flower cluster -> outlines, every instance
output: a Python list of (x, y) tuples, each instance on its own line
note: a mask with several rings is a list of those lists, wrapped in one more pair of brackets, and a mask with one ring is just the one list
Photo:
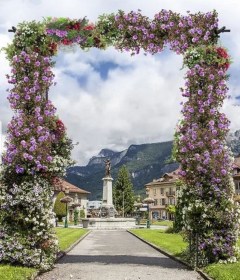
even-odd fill
[(76, 44), (80, 44), (82, 47), (89, 44), (88, 40), (91, 40), (91, 36), (92, 32), (94, 29), (94, 25), (89, 23), (85, 18), (81, 20), (71, 20), (68, 18), (48, 18), (46, 21), (46, 33), (54, 42), (58, 44), (69, 45), (76, 43)]
[(153, 53), (161, 52), (165, 45), (169, 45), (171, 50), (172, 50), (179, 54), (183, 54), (186, 50), (192, 46), (201, 45), (207, 45), (210, 43), (216, 43), (217, 40), (216, 31), (218, 27), (218, 21), (216, 12), (208, 13), (189, 14), (186, 16), (181, 16), (178, 14), (171, 11), (163, 10), (156, 14), (154, 20), (150, 20), (139, 12), (130, 12), (128, 15), (121, 11), (115, 16), (116, 25), (120, 33), (118, 36), (118, 40), (116, 43), (116, 47), (121, 50), (127, 51), (131, 50), (133, 54), (139, 53), (141, 47), (145, 52), (155, 54)]
[(22, 50), (28, 53), (33, 52), (37, 53), (43, 56), (52, 56), (56, 54), (57, 48), (56, 43), (52, 41), (50, 37), (45, 34), (45, 24), (41, 22), (32, 21), (30, 22), (25, 22), (18, 24), (17, 28), (12, 44), (8, 46), (5, 50), (9, 59), (12, 60), (13, 56), (18, 55)]
[(202, 46), (194, 48), (190, 48), (186, 53), (184, 57), (183, 63), (190, 68), (194, 67), (197, 64), (201, 65), (203, 64), (215, 67), (224, 68), (222, 69), (227, 70), (229, 67), (231, 62), (230, 57), (225, 49), (221, 47), (218, 47), (214, 45), (211, 45), (207, 46)]
[(11, 64), (12, 68), (11, 75), (7, 75), (8, 81), (12, 86), (8, 97), (11, 108), (16, 112), (8, 126), (7, 149), (3, 157), (3, 166), (0, 193), (0, 208), (2, 228), (0, 232), (2, 253), (0, 257), (0, 261), (11, 262), (28, 266), (35, 266), (44, 270), (48, 269), (53, 265), (56, 255), (57, 247), (56, 238), (52, 231), (54, 216), (52, 210), (52, 178), (58, 176), (64, 176), (68, 166), (72, 164), (71, 156), (72, 142), (67, 138), (65, 126), (59, 118), (55, 116), (56, 110), (52, 103), (48, 99), (48, 91), (53, 82), (54, 75), (51, 68), (52, 64), (51, 58), (32, 52), (22, 51), (12, 57)]
[[(0, 200), (1, 210), (4, 214), (1, 221), (2, 225), (0, 231), (0, 248), (1, 246), (0, 262), (3, 261), (16, 264), (22, 264), (25, 266), (34, 266), (44, 270), (49, 269), (53, 264), (58, 248), (58, 242), (53, 231), (53, 226), (54, 216), (52, 210), (52, 206), (51, 199), (53, 195), (52, 188), (48, 181), (43, 177), (33, 176), (30, 181), (23, 182), (19, 184), (15, 183), (10, 187), (6, 185), (2, 185), (1, 188)], [(11, 220), (11, 228), (8, 227)]]
[(196, 64), (187, 71), (185, 87), (182, 91), (183, 96), (189, 99), (184, 103), (182, 111), (183, 117), (179, 124), (176, 135), (177, 155), (177, 159), (181, 165), (180, 175), (185, 186), (179, 200), (179, 208), (182, 215), (182, 225), (186, 232), (188, 241), (195, 242), (196, 250), (189, 253), (196, 254), (197, 248), (201, 255), (201, 260), (202, 264), (216, 261), (220, 259), (232, 259), (235, 255), (234, 247), (237, 240), (237, 230), (239, 223), (239, 215), (232, 199), (234, 191), (234, 187), (231, 174), (233, 160), (230, 155), (230, 151), (226, 144), (226, 137), (229, 127), (229, 122), (226, 116), (219, 111), (227, 94), (226, 75), (226, 68), (219, 64), (210, 64), (201, 61), (200, 65)]

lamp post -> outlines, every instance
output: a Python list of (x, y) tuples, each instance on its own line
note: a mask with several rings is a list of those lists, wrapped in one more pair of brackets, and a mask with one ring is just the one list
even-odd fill
[(148, 206), (148, 215), (147, 224), (147, 228), (150, 228), (150, 219), (151, 221), (150, 214), (150, 203), (151, 205), (154, 201), (154, 199), (150, 197), (149, 198), (149, 194), (150, 190), (147, 186), (146, 191), (146, 195), (147, 193), (148, 197), (143, 200), (143, 203), (146, 203)]
[(142, 203), (140, 201), (140, 196), (138, 196), (137, 200), (134, 204), (135, 209), (137, 217), (136, 216), (137, 225), (141, 224), (140, 223), (140, 210), (139, 212), (141, 205), (142, 207)]
[(123, 202), (122, 200), (123, 208), (122, 212), (123, 210), (122, 215), (124, 218), (125, 212), (124, 214), (125, 210), (125, 206), (124, 193), (124, 189), (123, 191)]
[(65, 219), (64, 228), (68, 228), (68, 203), (72, 202), (73, 199), (69, 196), (66, 194), (69, 194), (69, 189), (67, 186), (65, 189), (65, 196), (60, 200), (61, 202), (66, 204), (66, 215)]

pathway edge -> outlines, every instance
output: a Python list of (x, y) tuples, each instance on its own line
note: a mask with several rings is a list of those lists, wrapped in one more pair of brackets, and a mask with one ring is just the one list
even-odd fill
[[(191, 266), (189, 266), (189, 264), (178, 258), (172, 255), (166, 251), (160, 248), (154, 244), (145, 240), (132, 232), (129, 230), (126, 231), (131, 234), (143, 242), (147, 244), (156, 250), (170, 258), (186, 266), (189, 270), (193, 270)], [(196, 269), (195, 271), (201, 275), (205, 280), (213, 280), (213, 279), (200, 269)]]
[[(90, 230), (83, 235), (69, 247), (65, 250), (64, 251), (60, 251), (57, 253), (57, 257), (56, 258), (55, 263), (63, 257), (70, 251), (79, 243), (92, 231)], [(35, 278), (41, 274), (40, 271), (35, 272), (31, 277), (30, 280), (32, 280), (37, 279)], [(50, 271), (53, 269), (49, 270)]]

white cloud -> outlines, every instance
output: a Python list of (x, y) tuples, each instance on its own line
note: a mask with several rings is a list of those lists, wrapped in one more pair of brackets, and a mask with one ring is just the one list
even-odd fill
[[(179, 88), (184, 83), (183, 78), (184, 71), (178, 71), (181, 67), (181, 57), (167, 53), (157, 56), (148, 56), (140, 55), (132, 58), (128, 53), (120, 53), (111, 48), (106, 51), (101, 51), (93, 49), (88, 52), (80, 51), (66, 53), (60, 51), (55, 70), (56, 78), (58, 85), (51, 90), (50, 97), (58, 109), (59, 115), (67, 126), (69, 134), (75, 142), (79, 142), (74, 151), (74, 156), (82, 165), (91, 156), (103, 148), (124, 149), (128, 144), (171, 140), (174, 132), (174, 128), (179, 116), (181, 98)], [(127, 11), (141, 9), (143, 13), (150, 17), (163, 8), (183, 13), (189, 10), (194, 13), (200, 11), (206, 12), (217, 8), (221, 26), (225, 25), (231, 29), (231, 33), (222, 34), (221, 44), (227, 46), (233, 58), (232, 76), (236, 78), (239, 71), (240, 35), (240, 27), (238, 23), (238, 19), (240, 12), (240, 5), (238, 0), (231, 0), (224, 2), (216, 0), (204, 1), (180, 0), (176, 1), (166, 0), (130, 0), (126, 1), (118, 0), (68, 0), (41, 0), (37, 1), (23, 0), (0, 0), (1, 4), (0, 25), (0, 48), (12, 39), (12, 34), (6, 33), (9, 27), (25, 20), (40, 20), (48, 16), (79, 18), (86, 16), (94, 22), (100, 14), (114, 12), (120, 9)], [(12, 113), (7, 105), (5, 89), (7, 85), (5, 73), (9, 72), (9, 65), (1, 53), (0, 83), (1, 119), (5, 127), (10, 118)], [(225, 102), (224, 109), (232, 123), (232, 129), (238, 129), (239, 107), (235, 106), (233, 100)], [(105, 62), (111, 62), (120, 66), (109, 71), (107, 80), (103, 79), (95, 66)], [(239, 84), (232, 78), (229, 85), (231, 96), (239, 96)], [(76, 76), (69, 75), (75, 72)], [(80, 76), (77, 81), (76, 75)]]

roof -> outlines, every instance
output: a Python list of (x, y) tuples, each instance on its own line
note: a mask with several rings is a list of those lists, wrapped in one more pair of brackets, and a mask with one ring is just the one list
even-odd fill
[(145, 186), (156, 184), (159, 185), (159, 184), (172, 183), (179, 179), (180, 177), (179, 173), (180, 169), (180, 168), (176, 169), (175, 171), (168, 173), (163, 174), (163, 176), (161, 178), (157, 179), (155, 179), (151, 182), (146, 184)]
[(233, 168), (236, 169), (238, 169), (239, 168), (240, 170), (240, 156), (239, 156), (235, 158), (234, 159)]
[(75, 193), (90, 194), (90, 192), (89, 192), (77, 187), (74, 185), (62, 179), (58, 178), (57, 177), (54, 181), (54, 191), (65, 191), (66, 187), (67, 188), (69, 189), (69, 193)]

